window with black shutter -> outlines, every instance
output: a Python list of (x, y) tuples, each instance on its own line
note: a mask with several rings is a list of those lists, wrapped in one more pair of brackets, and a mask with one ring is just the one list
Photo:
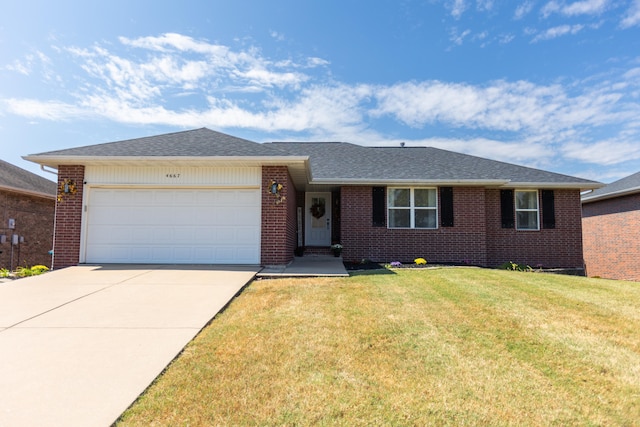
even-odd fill
[(555, 209), (554, 190), (541, 190), (542, 204), (542, 218), (543, 228), (548, 229), (555, 229)]
[(372, 187), (372, 225), (376, 227), (383, 227), (386, 225), (385, 220), (385, 187)]
[(514, 201), (514, 191), (509, 189), (500, 191), (501, 207), (501, 218), (502, 228), (514, 228), (515, 224)]
[(440, 193), (441, 227), (454, 227), (453, 195), (453, 187), (440, 187)]

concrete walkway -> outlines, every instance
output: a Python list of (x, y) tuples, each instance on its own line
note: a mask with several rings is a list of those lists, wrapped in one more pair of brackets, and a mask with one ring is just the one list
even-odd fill
[(258, 273), (256, 277), (348, 277), (349, 275), (344, 266), (342, 257), (338, 257), (321, 255), (310, 255), (302, 257), (295, 257), (293, 261), (287, 265), (279, 266), (268, 266)]
[(110, 426), (162, 371), (194, 336), (255, 276), (261, 267), (179, 266), (79, 266), (0, 284), (0, 426)]

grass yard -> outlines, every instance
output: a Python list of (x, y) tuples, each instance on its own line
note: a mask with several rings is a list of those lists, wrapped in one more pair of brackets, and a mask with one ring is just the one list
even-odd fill
[(327, 425), (357, 426), (362, 425), (602, 425), (631, 426), (640, 424), (640, 283), (472, 268), (444, 268), (419, 270), (397, 270), (392, 274), (362, 274), (340, 279), (286, 279), (255, 281), (209, 325), (120, 419), (118, 425), (160, 426)]

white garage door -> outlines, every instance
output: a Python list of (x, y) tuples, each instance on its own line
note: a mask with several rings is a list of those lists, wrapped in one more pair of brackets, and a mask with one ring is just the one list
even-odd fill
[(260, 264), (260, 192), (256, 189), (120, 189), (93, 188), (89, 192), (85, 241), (86, 263), (159, 263), (196, 264)]

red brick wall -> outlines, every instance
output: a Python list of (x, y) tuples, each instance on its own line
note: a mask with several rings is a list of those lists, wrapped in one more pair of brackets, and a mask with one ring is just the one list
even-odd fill
[(371, 226), (372, 198), (372, 187), (342, 187), (341, 196), (341, 239), (344, 246), (343, 258), (348, 261), (358, 261), (368, 259), (379, 262), (410, 262), (421, 256), (431, 263), (465, 263), (487, 266), (496, 266), (508, 261), (512, 261), (532, 265), (541, 264), (546, 267), (566, 267), (579, 268), (583, 266), (582, 253), (579, 190), (555, 190), (556, 229), (527, 232), (501, 228), (500, 191), (473, 187), (454, 187), (454, 227), (440, 227), (436, 230), (392, 229)]
[(485, 221), (484, 200), (484, 188), (454, 188), (455, 227), (440, 227), (435, 230), (403, 229), (393, 229), (372, 226), (372, 188), (351, 186), (341, 188), (341, 239), (344, 247), (342, 255), (346, 261), (360, 261), (364, 259), (380, 262), (410, 262), (419, 257), (425, 258), (428, 262), (466, 263), (483, 266), (486, 262), (485, 238), (484, 227)]
[[(296, 246), (296, 190), (290, 177), (287, 166), (262, 166), (262, 215), (261, 238), (261, 264), (266, 265), (279, 265), (286, 264), (292, 260)], [(269, 191), (269, 186), (272, 179), (284, 186), (281, 194), (286, 199), (281, 203), (276, 203), (277, 199)]]
[(584, 255), (587, 275), (613, 279), (640, 281), (640, 216), (640, 194), (639, 194), (598, 201), (584, 204), (582, 217), (583, 229)]
[[(6, 235), (6, 243), (0, 245), (0, 267), (12, 270), (19, 266), (44, 265), (51, 268), (51, 257), (49, 253), (53, 246), (53, 230), (55, 206), (55, 200), (46, 198), (27, 195), (16, 192), (0, 191), (0, 235)], [(17, 245), (12, 245), (12, 238), (13, 234), (24, 237), (24, 242)], [(10, 218), (15, 220), (15, 229), (8, 228)]]
[(57, 203), (55, 224), (53, 268), (62, 268), (79, 264), (82, 211), (84, 171), (84, 166), (67, 166), (61, 165), (58, 169), (58, 181), (59, 183), (66, 179), (70, 179), (75, 182), (77, 190), (77, 194), (64, 196), (62, 201)]
[[(501, 228), (500, 197), (500, 190), (487, 189), (486, 193), (487, 229), (487, 265), (494, 266), (510, 261), (535, 267), (541, 265), (547, 268), (559, 267), (570, 268), (583, 268), (582, 236), (580, 195), (579, 190), (554, 190), (555, 208), (555, 228), (536, 231), (520, 231)], [(539, 206), (542, 207), (542, 203), (539, 199)]]

